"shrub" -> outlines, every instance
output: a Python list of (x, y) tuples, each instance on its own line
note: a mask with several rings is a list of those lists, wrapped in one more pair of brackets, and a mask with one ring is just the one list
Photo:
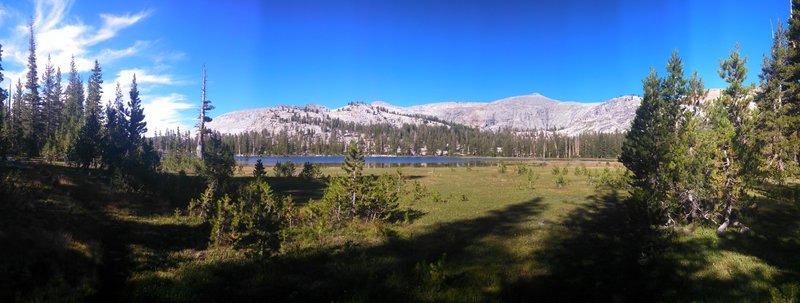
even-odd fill
[(533, 170), (529, 170), (527, 174), (527, 188), (530, 189), (534, 189), (534, 183), (539, 179), (539, 175), (534, 172)]
[(506, 173), (507, 169), (507, 166), (505, 162), (501, 161), (498, 164), (498, 169), (499, 173), (503, 174)]
[(316, 179), (321, 177), (321, 171), (318, 165), (308, 162), (303, 163), (303, 168), (299, 176), (305, 179)]
[(254, 177), (259, 178), (264, 177), (266, 174), (265, 168), (261, 160), (262, 159), (258, 159), (255, 164), (253, 174)]
[(559, 167), (558, 166), (554, 166), (551, 171), (554, 176), (555, 176), (559, 175), (561, 171)]
[(273, 168), (274, 173), (276, 177), (293, 177), (295, 173), (296, 169), (296, 168), (295, 164), (291, 161), (289, 160), (285, 163), (277, 162)]
[(428, 195), (428, 192), (426, 188), (422, 183), (417, 180), (414, 180), (412, 184), (413, 184), (412, 191), (413, 200), (416, 201), (414, 202), (419, 201), (424, 198)]
[(562, 188), (567, 185), (568, 185), (569, 182), (568, 181), (564, 176), (565, 175), (559, 175), (556, 179), (556, 185), (558, 188)]

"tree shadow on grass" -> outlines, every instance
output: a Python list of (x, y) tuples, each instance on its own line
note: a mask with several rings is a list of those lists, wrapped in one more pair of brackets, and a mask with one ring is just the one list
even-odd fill
[(356, 246), (346, 243), (341, 246), (312, 249), (274, 258), (265, 262), (250, 260), (225, 261), (182, 268), (181, 273), (170, 279), (153, 275), (134, 282), (139, 294), (146, 290), (153, 295), (141, 299), (145, 301), (161, 301), (168, 300), (206, 302), (229, 300), (240, 301), (289, 301), (306, 302), (329, 301), (370, 301), (393, 302), (436, 301), (463, 301), (463, 292), (472, 290), (472, 301), (479, 301), (486, 295), (467, 276), (477, 269), (472, 265), (487, 261), (487, 253), (494, 260), (512, 260), (505, 247), (484, 241), (488, 237), (512, 238), (523, 230), (525, 222), (542, 211), (541, 198), (509, 206), (478, 218), (441, 224), (431, 227), (429, 231), (408, 237), (400, 237), (388, 228), (383, 244)]
[(744, 233), (726, 233), (721, 238), (720, 247), (745, 254), (755, 256), (776, 267), (782, 271), (775, 284), (779, 285), (785, 282), (800, 281), (800, 188), (796, 185), (791, 186), (779, 185), (771, 185), (764, 188), (765, 197), (758, 201), (758, 209), (755, 213), (750, 228), (750, 232)]
[(739, 272), (728, 278), (715, 276), (704, 271), (709, 267), (711, 254), (719, 249), (711, 237), (681, 237), (675, 232), (648, 226), (633, 200), (620, 198), (614, 191), (601, 195), (589, 196), (589, 205), (574, 210), (563, 222), (561, 227), (551, 232), (542, 251), (535, 252), (531, 257), (546, 268), (546, 274), (507, 282), (502, 291), (502, 300), (510, 302), (555, 301), (643, 302), (662, 301), (737, 301), (754, 296), (761, 300), (769, 297), (766, 290), (750, 282), (768, 280), (765, 273), (757, 269), (746, 272)]

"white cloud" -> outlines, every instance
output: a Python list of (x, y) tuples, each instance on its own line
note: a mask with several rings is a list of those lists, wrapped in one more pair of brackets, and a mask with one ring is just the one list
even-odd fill
[[(185, 57), (185, 53), (167, 50), (150, 57), (152, 66), (140, 66), (136, 68), (115, 67), (114, 62), (137, 54), (151, 46), (151, 41), (140, 40), (122, 48), (107, 47), (103, 43), (113, 40), (120, 32), (141, 22), (153, 13), (151, 9), (121, 14), (99, 14), (97, 23), (84, 23), (81, 19), (70, 16), (69, 12), (73, 4), (73, 0), (33, 0), (35, 11), (33, 22), (37, 49), (37, 66), (41, 76), (49, 54), (54, 66), (61, 68), (65, 80), (73, 55), (78, 72), (87, 72), (93, 68), (95, 59), (99, 61), (104, 72), (103, 97), (103, 104), (114, 98), (118, 82), (127, 104), (132, 76), (136, 75), (148, 127), (148, 135), (153, 135), (156, 130), (174, 129), (178, 127), (182, 129), (190, 129), (194, 123), (193, 119), (184, 118), (194, 116), (191, 111), (195, 108), (194, 102), (187, 102), (187, 97), (181, 94), (171, 93), (167, 89), (172, 86), (185, 84), (169, 73), (169, 62), (179, 61)], [(29, 30), (27, 14), (15, 12), (13, 18), (7, 18), (6, 7), (0, 4), (0, 22), (9, 22), (12, 30), (8, 36), (0, 38), (6, 59), (14, 69), (6, 65), (4, 86), (25, 78), (28, 53)], [(93, 16), (82, 16), (87, 19)]]
[(113, 94), (115, 91), (116, 83), (120, 83), (121, 89), (126, 96), (129, 91), (133, 76), (135, 73), (137, 80), (138, 88), (140, 92), (147, 93), (153, 90), (154, 87), (179, 84), (172, 75), (166, 74), (153, 74), (143, 69), (125, 69), (119, 71), (114, 79), (107, 78), (104, 82), (102, 89), (105, 97), (103, 99), (108, 99), (113, 98)]
[(195, 108), (194, 104), (187, 102), (186, 97), (180, 94), (173, 93), (166, 96), (141, 96), (143, 103), (144, 112), (148, 130), (147, 135), (152, 136), (156, 130), (163, 131), (166, 129), (175, 129), (179, 127), (183, 130), (187, 130), (192, 127), (192, 123), (191, 119), (185, 119), (183, 113), (188, 110)]
[[(67, 71), (73, 56), (75, 57), (76, 68), (80, 73), (91, 70), (96, 59), (103, 66), (115, 60), (134, 55), (149, 45), (149, 41), (137, 41), (131, 46), (121, 49), (106, 48), (101, 50), (93, 50), (94, 46), (114, 38), (122, 30), (139, 22), (151, 14), (151, 11), (147, 10), (134, 14), (129, 13), (124, 15), (101, 14), (102, 23), (98, 28), (85, 24), (79, 20), (67, 20), (67, 16), (72, 6), (73, 0), (35, 0), (34, 29), (36, 38), (38, 62), (50, 55), (54, 66), (61, 67), (62, 71)], [(14, 31), (10, 37), (1, 41), (10, 61), (16, 62), (24, 69), (27, 62), (29, 33), (28, 19), (16, 26)], [(40, 63), (38, 67), (43, 73), (44, 64)], [(24, 71), (14, 71), (18, 74), (24, 74)]]
[(128, 14), (124, 16), (116, 16), (108, 14), (101, 14), (100, 16), (103, 20), (103, 26), (91, 37), (84, 41), (86, 44), (91, 45), (113, 38), (119, 31), (135, 24), (146, 17), (150, 15), (150, 11), (143, 11), (133, 15)]
[(97, 57), (100, 62), (109, 62), (118, 59), (130, 56), (136, 53), (140, 50), (146, 47), (150, 44), (148, 41), (136, 41), (133, 46), (123, 49), (104, 49), (100, 51)]

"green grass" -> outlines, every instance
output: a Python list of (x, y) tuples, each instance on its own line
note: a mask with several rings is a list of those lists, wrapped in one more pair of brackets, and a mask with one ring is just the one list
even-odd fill
[[(27, 242), (0, 233), (0, 239), (17, 243), (19, 255), (34, 251), (56, 251), (51, 267), (82, 268), (62, 274), (64, 282), (30, 286), (20, 299), (54, 298), (40, 294), (70, 294), (78, 298), (150, 302), (166, 301), (201, 302), (230, 301), (406, 301), (465, 302), (506, 301), (764, 301), (796, 294), (800, 277), (800, 219), (796, 187), (769, 187), (748, 233), (717, 236), (712, 226), (692, 226), (671, 230), (646, 228), (626, 200), (624, 191), (597, 189), (588, 183), (587, 176), (573, 173), (580, 163), (550, 162), (543, 166), (538, 163), (509, 163), (505, 174), (496, 167), (405, 167), (401, 169), (409, 182), (418, 181), (441, 199), (404, 197), (400, 208), (409, 212), (409, 222), (391, 225), (356, 223), (335, 232), (296, 228), (289, 232), (280, 255), (261, 263), (228, 248), (207, 249), (208, 225), (174, 212), (185, 205), (180, 195), (166, 195), (174, 199), (115, 194), (98, 178), (79, 178), (79, 173), (67, 168), (43, 166), (21, 171), (24, 177), (41, 181), (45, 170), (70, 180), (62, 185), (37, 184), (44, 193), (32, 202), (38, 208), (26, 211), (26, 218), (45, 222), (43, 209), (72, 209), (44, 226)], [(325, 183), (304, 181), (297, 178), (268, 178), (268, 182), (279, 195), (291, 194), (301, 206), (321, 196)], [(570, 165), (565, 187), (558, 187), (551, 168)], [(582, 162), (597, 175), (607, 167), (612, 172), (618, 171), (618, 163)], [(44, 248), (30, 242), (52, 234), (69, 239)], [(518, 174), (515, 165), (524, 165), (540, 176), (529, 189), (526, 174)], [(396, 168), (367, 168), (366, 174), (395, 173)], [(200, 191), (188, 180), (181, 193)], [(338, 168), (324, 168), (324, 174), (338, 174)]]

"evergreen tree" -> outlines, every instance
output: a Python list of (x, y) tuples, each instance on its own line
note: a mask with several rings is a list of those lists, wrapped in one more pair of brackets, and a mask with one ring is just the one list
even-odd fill
[(720, 60), (719, 76), (730, 85), (723, 92), (720, 100), (725, 109), (730, 126), (728, 131), (721, 132), (729, 135), (722, 137), (717, 147), (722, 153), (719, 159), (723, 176), (716, 186), (721, 203), (719, 207), (721, 224), (718, 228), (718, 232), (724, 232), (734, 219), (743, 204), (746, 193), (752, 181), (751, 173), (755, 170), (757, 156), (750, 149), (754, 144), (752, 121), (749, 106), (751, 99), (750, 92), (752, 88), (743, 85), (747, 72), (746, 64), (747, 58), (740, 58), (738, 43), (727, 60)]
[(130, 99), (129, 99), (127, 111), (128, 116), (127, 119), (127, 127), (128, 141), (131, 145), (131, 147), (140, 146), (143, 142), (143, 136), (147, 131), (144, 113), (139, 96), (138, 86), (136, 80), (136, 76), (134, 73), (129, 94)]
[(702, 111), (698, 110), (704, 106), (701, 102), (707, 95), (703, 82), (695, 72), (687, 84), (686, 95), (681, 104), (681, 113), (669, 164), (668, 164), (672, 189), (671, 195), (675, 206), (670, 217), (685, 222), (692, 222), (709, 218), (711, 210), (708, 190), (710, 185), (708, 178), (714, 167), (714, 141), (711, 136), (713, 131), (704, 118)]
[(791, 10), (786, 33), (787, 41), (787, 81), (785, 106), (789, 117), (786, 117), (786, 123), (790, 129), (787, 133), (791, 133), (788, 140), (799, 143), (792, 146), (791, 159), (796, 166), (800, 161), (800, 0), (791, 0)]
[(58, 151), (56, 139), (56, 132), (59, 128), (61, 123), (61, 107), (60, 74), (56, 74), (56, 71), (52, 65), (51, 57), (49, 55), (45, 69), (45, 73), (43, 77), (42, 82), (43, 117), (45, 118), (44, 133), (41, 135), (44, 141), (42, 155), (49, 160), (55, 160), (58, 156)]
[(363, 167), (365, 163), (364, 160), (364, 156), (357, 142), (354, 140), (350, 142), (342, 167), (345, 173), (345, 177), (343, 181), (343, 184), (350, 196), (352, 211), (353, 212), (352, 216), (355, 216), (356, 204), (363, 194), (362, 178)]
[(22, 154), (25, 150), (25, 141), (23, 135), (23, 131), (25, 123), (25, 108), (23, 100), (23, 87), (21, 81), (17, 81), (16, 89), (13, 98), (11, 113), (11, 119), (9, 137), (10, 138), (11, 152), (14, 154)]
[[(664, 154), (660, 145), (664, 144), (661, 134), (658, 130), (657, 117), (662, 110), (660, 80), (655, 70), (651, 69), (649, 74), (642, 83), (644, 92), (641, 104), (638, 108), (630, 129), (625, 138), (619, 159), (632, 173), (631, 181), (635, 191), (632, 195), (642, 201), (654, 202), (656, 188), (661, 179), (659, 175), (659, 165), (664, 161)], [(658, 205), (649, 205), (650, 209), (658, 209)]]
[(113, 172), (123, 167), (124, 156), (129, 147), (128, 146), (127, 124), (123, 99), (124, 97), (119, 83), (117, 83), (116, 88), (114, 101), (109, 103), (106, 107), (103, 146), (103, 164), (109, 171)]
[(62, 124), (57, 133), (57, 137), (59, 141), (59, 154), (69, 160), (75, 160), (68, 157), (72, 155), (71, 149), (75, 144), (84, 120), (84, 114), (83, 105), (85, 97), (84, 95), (83, 82), (75, 66), (75, 61), (73, 55), (70, 65), (70, 72), (64, 98), (65, 99), (62, 120)]
[(257, 159), (257, 160), (254, 167), (253, 176), (257, 178), (260, 178), (265, 176), (266, 175), (265, 168), (261, 160), (262, 159)]
[(756, 146), (760, 147), (759, 153), (762, 159), (761, 174), (769, 179), (782, 182), (787, 178), (794, 169), (793, 152), (795, 144), (792, 133), (787, 90), (792, 84), (788, 82), (789, 72), (789, 55), (790, 51), (787, 39), (781, 23), (779, 21), (777, 30), (774, 34), (770, 56), (764, 56), (761, 71), (759, 75), (761, 89), (756, 93), (755, 101), (758, 111), (756, 126), (758, 132)]
[(52, 115), (55, 110), (54, 106), (59, 102), (60, 97), (56, 91), (56, 80), (55, 69), (52, 65), (51, 57), (49, 55), (45, 68), (45, 72), (42, 81), (42, 90), (43, 108), (44, 116), (46, 117), (45, 124), (45, 130), (44, 137), (49, 141), (51, 137), (55, 135), (55, 131), (59, 119), (53, 116)]
[(101, 113), (102, 109), (100, 103), (102, 92), (101, 85), (103, 81), (99, 63), (95, 60), (95, 66), (92, 70), (92, 74), (88, 83), (87, 89), (86, 110), (86, 117), (78, 135), (74, 150), (74, 155), (78, 162), (82, 167), (87, 168), (101, 155), (103, 142), (102, 132)]
[[(10, 116), (6, 107), (6, 101), (8, 97), (8, 92), (0, 86), (0, 159), (4, 159), (7, 154), (8, 143), (9, 137), (9, 133), (8, 129), (10, 126), (9, 120)], [(2, 63), (2, 44), (0, 44), (0, 83), (2, 83), (4, 79)]]
[(45, 119), (39, 94), (39, 86), (37, 72), (36, 55), (35, 53), (36, 49), (35, 38), (33, 28), (33, 21), (31, 20), (29, 27), (30, 32), (29, 47), (29, 54), (27, 68), (27, 81), (25, 85), (25, 93), (23, 98), (25, 105), (25, 123), (23, 133), (27, 146), (27, 154), (30, 156), (36, 156), (40, 153), (43, 142), (42, 136), (45, 132)]

